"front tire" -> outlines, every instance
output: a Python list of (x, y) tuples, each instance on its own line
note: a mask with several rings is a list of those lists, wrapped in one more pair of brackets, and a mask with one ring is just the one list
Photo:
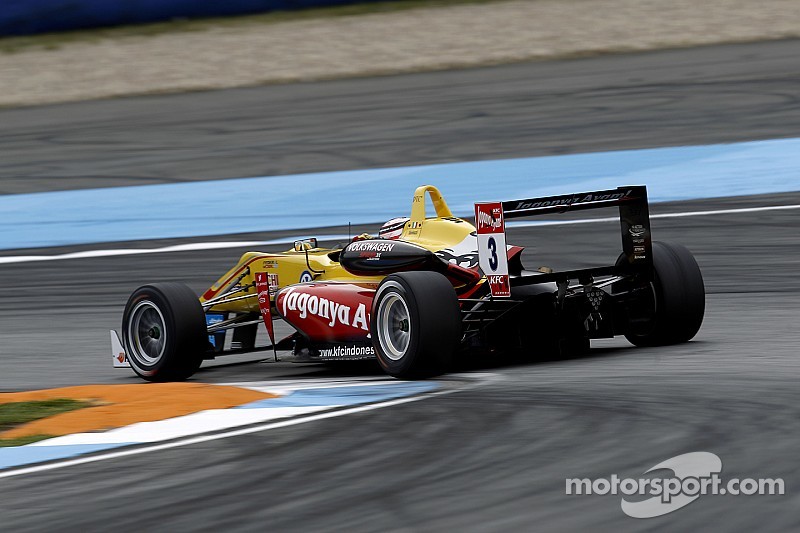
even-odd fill
[(181, 283), (158, 283), (141, 287), (132, 294), (125, 307), (122, 326), (124, 347), (129, 361), (136, 374), (148, 381), (182, 381), (193, 375), (201, 365), (208, 343), (208, 338), (205, 315), (197, 297), (189, 287)]
[(654, 279), (652, 285), (655, 309), (652, 313), (652, 319), (646, 332), (636, 333), (629, 332), (625, 336), (635, 346), (654, 346), (675, 344), (689, 341), (696, 335), (702, 324), (705, 307), (705, 295), (704, 284), (701, 272), (691, 252), (681, 245), (665, 242), (653, 242)]
[(370, 329), (378, 362), (384, 371), (391, 376), (403, 379), (415, 379), (432, 377), (447, 372), (461, 338), (461, 314), (457, 296), (450, 282), (441, 273), (422, 271), (399, 273), (388, 276), (380, 283), (373, 302)]

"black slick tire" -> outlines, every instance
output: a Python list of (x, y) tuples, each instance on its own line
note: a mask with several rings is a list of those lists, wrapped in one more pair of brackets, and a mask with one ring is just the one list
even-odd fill
[(373, 301), (370, 330), (379, 365), (387, 374), (402, 379), (422, 379), (436, 376), (448, 371), (461, 337), (461, 315), (458, 299), (451, 283), (442, 274), (427, 271), (395, 273), (386, 277), (379, 286)]
[(651, 324), (647, 331), (625, 334), (626, 338), (633, 344), (639, 346), (654, 346), (675, 344), (689, 341), (697, 334), (703, 322), (705, 307), (705, 292), (703, 278), (699, 267), (691, 252), (679, 244), (664, 242), (653, 242), (654, 279), (652, 283), (655, 305), (655, 310)]
[(208, 336), (204, 312), (195, 293), (186, 284), (170, 282), (145, 285), (133, 292), (126, 305), (122, 321), (123, 342), (128, 359), (135, 373), (146, 380), (160, 382), (185, 380), (194, 374), (200, 366), (208, 346)]

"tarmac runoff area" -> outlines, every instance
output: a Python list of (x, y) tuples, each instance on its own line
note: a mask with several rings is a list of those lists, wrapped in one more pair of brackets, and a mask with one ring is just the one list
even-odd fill
[[(748, 42), (800, 36), (800, 11), (795, 0), (706, 0), (699, 2), (692, 0), (514, 0), (431, 7), (349, 16), (326, 16), (265, 24), (263, 16), (192, 22), (190, 31), (170, 31), (153, 35), (135, 35), (136, 28), (106, 34), (89, 32), (58, 41), (51, 37), (37, 46), (0, 54), (0, 106), (30, 105), (136, 94), (192, 91), (299, 81), (449, 69), (524, 61), (737, 42)], [(5, 48), (13, 50), (13, 40)]]

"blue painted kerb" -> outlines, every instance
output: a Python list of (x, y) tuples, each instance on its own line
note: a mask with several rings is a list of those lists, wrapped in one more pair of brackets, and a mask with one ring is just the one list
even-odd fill
[(377, 223), (410, 213), (413, 189), (422, 184), (438, 185), (456, 216), (471, 216), (475, 201), (508, 200), (612, 188), (623, 185), (647, 184), (651, 202), (800, 191), (800, 138), (718, 145), (666, 148), (472, 162), (394, 168), (194, 182), (0, 196), (0, 250), (138, 240), (191, 237)]

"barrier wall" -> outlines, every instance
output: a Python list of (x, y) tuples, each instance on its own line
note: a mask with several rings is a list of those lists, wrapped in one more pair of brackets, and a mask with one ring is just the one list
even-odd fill
[(153, 22), (181, 18), (224, 16), (282, 10), (289, 10), (313, 7), (323, 7), (377, 0), (0, 0), (0, 35), (19, 35), (128, 24)]

